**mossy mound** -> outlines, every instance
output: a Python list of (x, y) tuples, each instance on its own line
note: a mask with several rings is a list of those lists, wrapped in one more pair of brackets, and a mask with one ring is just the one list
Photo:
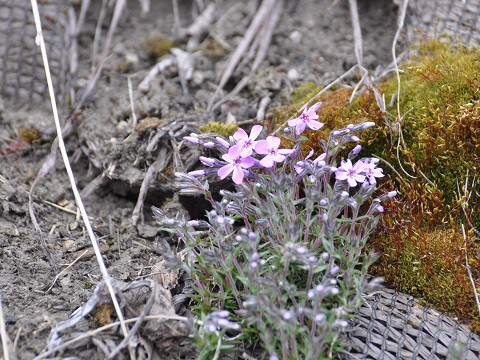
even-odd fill
[[(384, 276), (388, 286), (421, 298), (443, 311), (452, 312), (476, 330), (480, 331), (480, 319), (472, 287), (465, 264), (467, 252), (474, 280), (480, 277), (479, 247), (474, 241), (472, 232), (464, 238), (461, 228), (462, 223), (469, 229), (468, 220), (475, 228), (480, 229), (480, 174), (478, 166), (480, 158), (480, 51), (437, 41), (429, 41), (418, 48), (418, 55), (402, 67), (400, 101), (400, 122), (397, 112), (397, 81), (395, 73), (378, 86), (387, 106), (387, 112), (382, 114), (372, 92), (367, 90), (350, 102), (352, 88), (341, 88), (322, 95), (312, 100), (324, 102), (318, 112), (319, 120), (325, 123), (325, 131), (304, 132), (308, 139), (303, 145), (306, 152), (312, 149), (321, 152), (317, 140), (326, 138), (328, 130), (366, 121), (374, 121), (378, 126), (362, 134), (362, 156), (378, 155), (388, 176), (381, 183), (382, 188), (399, 190), (400, 197), (387, 206), (376, 235), (372, 237), (371, 246), (382, 255), (374, 268), (375, 275)], [(273, 121), (281, 125), (321, 89), (308, 83), (296, 92), (291, 103), (272, 112)], [(462, 194), (468, 172), (468, 207), (461, 209), (467, 198)]]

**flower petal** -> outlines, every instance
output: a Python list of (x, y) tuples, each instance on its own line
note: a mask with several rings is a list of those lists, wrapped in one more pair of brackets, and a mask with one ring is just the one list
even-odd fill
[(293, 149), (279, 149), (276, 151), (280, 154), (287, 155), (289, 155), (295, 152), (295, 150)]
[(258, 141), (255, 145), (255, 152), (257, 152), (259, 154), (266, 154), (270, 153), (271, 149), (271, 146), (267, 140), (260, 140), (262, 141)]
[(241, 167), (239, 166), (235, 166), (233, 170), (232, 181), (233, 179), (234, 183), (239, 184), (242, 182), (244, 177), (244, 173)]
[(296, 128), (296, 134), (299, 135), (305, 130), (306, 123), (303, 121), (301, 121), (297, 123)]
[(261, 165), (267, 168), (269, 168), (273, 166), (274, 164), (274, 160), (273, 162), (272, 156), (268, 155), (267, 156), (263, 158), (260, 162)]
[(288, 125), (293, 127), (294, 126), (295, 126), (299, 123), (300, 119), (300, 117), (298, 117), (294, 119), (288, 121)]
[(316, 103), (309, 108), (309, 110), (313, 110), (315, 112), (319, 109), (322, 104), (322, 102), (318, 102)]
[(344, 171), (339, 170), (335, 172), (335, 175), (337, 180), (346, 180), (347, 178), (347, 173)]
[(253, 157), (249, 156), (244, 158), (243, 158), (240, 163), (241, 167), (245, 168), (249, 168), (255, 164), (255, 161)]
[(244, 141), (248, 139), (248, 135), (244, 129), (240, 128), (233, 134), (233, 138), (237, 141), (244, 140)]
[(310, 119), (307, 123), (308, 127), (313, 130), (318, 130), (324, 126), (324, 124), (320, 122)]
[(255, 140), (259, 135), (262, 131), (263, 130), (263, 126), (259, 125), (254, 125), (251, 130), (249, 138), (252, 140)]
[(279, 137), (272, 136), (269, 136), (266, 138), (267, 142), (271, 145), (271, 148), (275, 149), (279, 149), (278, 148), (280, 144), (281, 140)]
[(347, 181), (350, 187), (355, 187), (357, 186), (357, 182), (353, 178), (349, 177)]
[(220, 178), (221, 179), (225, 179), (234, 169), (234, 165), (230, 164), (228, 164), (218, 169), (217, 174)]

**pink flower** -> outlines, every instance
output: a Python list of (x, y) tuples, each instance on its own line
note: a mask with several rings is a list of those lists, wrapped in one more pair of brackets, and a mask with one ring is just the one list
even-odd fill
[(222, 155), (222, 157), (228, 164), (220, 168), (217, 172), (218, 176), (223, 179), (233, 172), (232, 179), (234, 183), (239, 184), (243, 181), (244, 175), (244, 169), (249, 168), (254, 165), (254, 160), (251, 156), (243, 157), (241, 156), (242, 148), (240, 145), (235, 145), (230, 148), (227, 154)]
[(237, 142), (237, 144), (241, 144), (242, 148), (242, 153), (240, 154), (244, 157), (250, 156), (252, 153), (257, 141), (255, 141), (264, 128), (260, 125), (254, 125), (251, 130), (250, 136), (244, 130), (240, 128), (234, 133), (233, 137)]
[(255, 151), (259, 154), (262, 154), (266, 155), (260, 162), (261, 165), (268, 168), (272, 167), (276, 163), (284, 161), (286, 155), (291, 154), (295, 150), (287, 149), (278, 149), (281, 141), (279, 137), (269, 136), (264, 140), (258, 141), (255, 147)]
[(366, 176), (370, 184), (376, 184), (376, 177), (382, 177), (384, 176), (382, 168), (376, 168), (376, 164), (379, 160), (375, 161), (375, 159), (369, 159), (364, 161), (363, 162), (363, 169)]
[(337, 180), (347, 180), (348, 184), (352, 187), (357, 186), (357, 182), (363, 183), (366, 179), (365, 175), (361, 174), (364, 170), (364, 165), (362, 161), (358, 161), (353, 167), (351, 160), (349, 159), (346, 161), (342, 161), (342, 163), (335, 173)]
[(306, 126), (313, 130), (317, 130), (323, 127), (324, 124), (314, 120), (318, 119), (318, 115), (316, 113), (317, 109), (323, 104), (320, 102), (313, 104), (310, 108), (306, 108), (303, 112), (298, 118), (288, 121), (288, 125), (296, 128), (296, 134), (299, 135), (305, 130)]

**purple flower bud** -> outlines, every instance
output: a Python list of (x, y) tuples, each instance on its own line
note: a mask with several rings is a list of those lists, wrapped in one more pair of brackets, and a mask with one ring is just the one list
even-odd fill
[(339, 293), (339, 289), (335, 287), (333, 287), (330, 289), (330, 293), (333, 295), (338, 295)]
[(338, 266), (334, 266), (330, 271), (331, 275), (334, 275), (338, 273), (340, 269), (340, 267)]
[(191, 143), (196, 144), (200, 144), (202, 142), (199, 138), (191, 136), (185, 136), (183, 139)]
[(322, 322), (324, 321), (326, 317), (325, 314), (321, 313), (317, 314), (315, 316), (315, 321), (318, 322)]
[(360, 140), (360, 138), (354, 135), (353, 134), (350, 138), (351, 141), (354, 142), (359, 142)]
[(212, 333), (216, 332), (216, 326), (212, 323), (207, 323), (205, 327), (208, 332)]
[(373, 122), (367, 122), (363, 123), (363, 128), (364, 130), (367, 129), (374, 127), (376, 124)]
[(195, 220), (191, 220), (187, 222), (187, 224), (188, 226), (197, 227), (200, 225), (199, 221)]
[(361, 145), (356, 145), (354, 149), (352, 149), (351, 153), (352, 155), (356, 155), (361, 151), (362, 147)]
[(349, 196), (349, 193), (345, 191), (341, 191), (343, 192), (339, 195), (343, 198), (345, 198)]
[(322, 214), (322, 219), (325, 223), (326, 222), (329, 220), (329, 217), (327, 213), (323, 213), (325, 214)]
[(391, 198), (395, 197), (397, 195), (397, 191), (391, 191), (387, 193), (388, 197)]
[(325, 259), (325, 261), (329, 259), (329, 254), (327, 252), (323, 252), (321, 256), (324, 261)]
[(210, 167), (215, 166), (217, 164), (217, 160), (213, 158), (209, 158), (202, 156), (200, 156), (199, 159), (202, 163), (203, 164)]
[(285, 311), (285, 313), (283, 315), (284, 320), (288, 321), (289, 320), (292, 318), (292, 313), (289, 311)]
[(252, 260), (255, 261), (259, 260), (259, 255), (256, 251), (253, 255), (252, 253)]
[(377, 211), (381, 213), (385, 212), (384, 211), (384, 207), (382, 205), (378, 205), (376, 208)]
[(206, 171), (204, 170), (195, 170), (197, 171), (192, 171), (188, 173), (190, 176), (197, 177), (202, 177), (206, 175)]
[(324, 286), (320, 284), (315, 287), (315, 291), (318, 293), (322, 293), (324, 289)]
[(256, 261), (252, 261), (251, 263), (250, 261), (250, 266), (255, 269), (256, 268), (258, 267), (258, 263)]
[(348, 322), (344, 320), (335, 320), (333, 324), (333, 326), (337, 326), (339, 327), (346, 328), (348, 326)]
[(307, 294), (308, 298), (311, 299), (315, 296), (315, 294), (314, 290), (309, 290)]
[(213, 217), (218, 215), (216, 211), (215, 210), (211, 210), (209, 213), (210, 216)]
[(270, 360), (279, 360), (278, 356), (274, 355), (273, 354), (270, 358)]
[(249, 239), (254, 240), (258, 237), (257, 236), (254, 232), (250, 232), (248, 235)]
[(312, 263), (312, 264), (317, 262), (317, 258), (314, 256), (310, 256), (308, 259), (309, 262)]
[(345, 127), (348, 129), (350, 129), (354, 128), (354, 125), (353, 124), (349, 124)]
[(227, 149), (231, 146), (230, 145), (227, 141), (220, 137), (217, 137), (215, 138), (218, 144), (223, 147)]
[(207, 142), (206, 142), (202, 144), (205, 148), (213, 148), (215, 147), (215, 143), (211, 141)]
[(224, 217), (219, 215), (220, 216), (217, 216), (215, 220), (220, 224), (224, 224), (225, 223), (225, 219)]
[(228, 317), (230, 314), (231, 313), (227, 310), (223, 310), (219, 311), (215, 311), (214, 314), (214, 315), (219, 317), (224, 318)]
[(301, 254), (305, 254), (307, 251), (307, 249), (303, 246), (299, 246), (295, 249), (297, 253)]
[(323, 198), (325, 199), (322, 199), (319, 203), (320, 206), (326, 206), (329, 202), (328, 198)]

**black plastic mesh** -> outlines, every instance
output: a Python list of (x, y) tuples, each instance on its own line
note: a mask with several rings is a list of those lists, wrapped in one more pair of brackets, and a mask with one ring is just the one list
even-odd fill
[(386, 289), (366, 296), (367, 302), (358, 310), (357, 315), (352, 322), (347, 337), (350, 348), (344, 358), (351, 359), (373, 359), (377, 360), (388, 359), (461, 359), (476, 360), (480, 359), (480, 338), (467, 327), (454, 319), (431, 308), (422, 306), (419, 301), (411, 296), (391, 290)]
[[(38, 104), (44, 101), (48, 96), (46, 80), (40, 50), (35, 41), (36, 31), (32, 13), (30, 0), (0, 0), (0, 94), (7, 104), (13, 107)], [(68, 1), (58, 0), (40, 0), (39, 5), (43, 29), (51, 71), (58, 101), (62, 102), (67, 94), (69, 86), (70, 35), (68, 17)]]
[(408, 37), (411, 42), (420, 37), (426, 37), (430, 38), (446, 36), (450, 37), (454, 41), (461, 41), (476, 46), (480, 45), (480, 0), (410, 0), (406, 20), (406, 26)]

